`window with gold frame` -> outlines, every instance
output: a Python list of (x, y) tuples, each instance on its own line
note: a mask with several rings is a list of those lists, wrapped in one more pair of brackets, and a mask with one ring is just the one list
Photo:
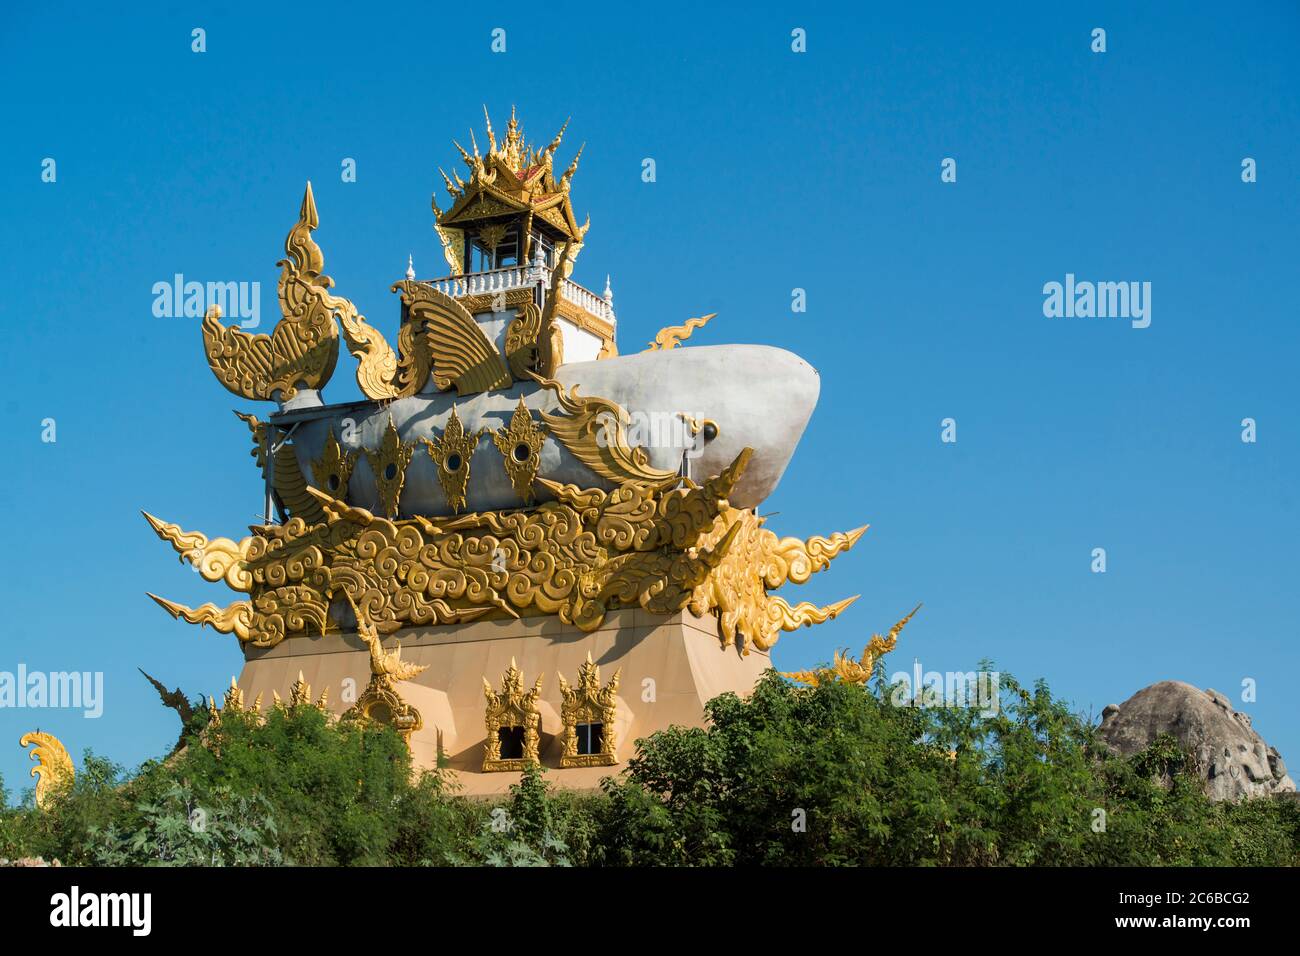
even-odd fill
[(511, 664), (503, 676), (501, 692), (496, 692), (484, 677), (484, 691), (487, 705), (485, 715), (486, 735), (483, 766), (484, 772), (515, 771), (524, 769), (528, 764), (539, 764), (540, 732), (540, 714), (537, 705), (542, 685), (543, 675), (539, 675), (533, 687), (525, 692), (523, 688), (523, 675), (512, 658)]
[(563, 726), (563, 745), (560, 766), (564, 768), (598, 766), (610, 766), (617, 763), (615, 725), (617, 714), (617, 694), (621, 671), (617, 671), (608, 684), (601, 687), (599, 669), (588, 654), (587, 660), (579, 667), (578, 684), (571, 687), (562, 675), (558, 676), (563, 701), (561, 711)]

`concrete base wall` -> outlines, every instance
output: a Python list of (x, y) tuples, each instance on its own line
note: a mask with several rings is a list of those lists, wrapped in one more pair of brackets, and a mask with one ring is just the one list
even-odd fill
[[(497, 690), (512, 658), (522, 672), (526, 689), (542, 674), (540, 759), (554, 785), (571, 789), (594, 789), (604, 776), (615, 775), (635, 750), (635, 740), (672, 725), (704, 726), (704, 703), (727, 690), (746, 695), (771, 661), (765, 652), (722, 647), (714, 617), (698, 618), (688, 612), (666, 618), (631, 609), (609, 613), (600, 630), (587, 634), (550, 616), (404, 629), (383, 639), (389, 652), (401, 641), (403, 660), (430, 666), (413, 680), (396, 685), (405, 700), (420, 711), (424, 726), (409, 739), (416, 766), (432, 767), (441, 752), (468, 795), (501, 793), (519, 779), (519, 772), (482, 772), (485, 720), (484, 678)], [(300, 671), (316, 696), (328, 687), (330, 710), (342, 714), (365, 688), (370, 677), (368, 652), (354, 632), (316, 637), (290, 637), (271, 649), (250, 648), (238, 683), (250, 703), (262, 692), (266, 707), (274, 690), (286, 699)], [(560, 768), (561, 734), (559, 672), (574, 686), (588, 653), (599, 667), (603, 685), (621, 668), (616, 737), (618, 764), (612, 767)]]

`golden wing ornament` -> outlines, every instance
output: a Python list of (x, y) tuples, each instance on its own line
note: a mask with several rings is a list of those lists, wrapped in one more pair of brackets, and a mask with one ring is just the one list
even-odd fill
[(208, 365), (221, 384), (233, 393), (248, 399), (268, 400), (289, 400), (302, 388), (319, 389), (331, 378), (338, 356), (338, 331), (333, 314), (338, 302), (347, 302), (327, 294), (333, 280), (320, 274), (324, 256), (310, 235), (319, 223), (311, 187), (308, 182), (300, 210), (300, 218), (285, 239), (286, 258), (277, 263), (282, 269), (277, 291), (283, 316), (271, 334), (253, 334), (221, 324), (221, 309), (214, 305), (207, 310), (201, 328)]
[(429, 352), (435, 384), (440, 391), (454, 386), (460, 396), (510, 386), (513, 380), (500, 353), (475, 321), (473, 316), (456, 300), (434, 289), (429, 289), (409, 306), (409, 321), (421, 323), (415, 337), (424, 342)]

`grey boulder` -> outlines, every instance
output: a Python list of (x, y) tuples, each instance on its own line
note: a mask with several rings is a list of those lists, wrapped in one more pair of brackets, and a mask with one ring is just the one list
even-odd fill
[(1127, 756), (1146, 748), (1162, 733), (1169, 733), (1196, 758), (1206, 794), (1213, 800), (1228, 800), (1295, 792), (1296, 788), (1277, 749), (1271, 747), (1252, 729), (1249, 715), (1234, 710), (1227, 697), (1213, 690), (1202, 690), (1186, 682), (1160, 681), (1139, 691), (1122, 704), (1107, 706), (1098, 732), (1108, 748)]

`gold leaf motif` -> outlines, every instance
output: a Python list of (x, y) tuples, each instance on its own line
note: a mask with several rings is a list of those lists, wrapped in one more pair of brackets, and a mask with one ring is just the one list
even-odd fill
[[(444, 257), (452, 276), (460, 276), (463, 272), (464, 253), (465, 239), (463, 230), (442, 226), (435, 223), (435, 229), (439, 237)], [(435, 202), (434, 207), (435, 217), (440, 213)]]
[(860, 528), (846, 535), (836, 535), (830, 540), (816, 537), (807, 543), (791, 538), (781, 539), (761, 526), (765, 522), (751, 510), (721, 507), (718, 523), (700, 539), (700, 547), (711, 546), (731, 530), (736, 536), (722, 563), (693, 591), (689, 605), (698, 616), (712, 611), (718, 614), (723, 641), (729, 645), (741, 634), (763, 651), (773, 646), (780, 632), (831, 620), (855, 601), (857, 596), (822, 607), (803, 602), (793, 607), (779, 596), (766, 593), (789, 580), (797, 584), (805, 582), (813, 572), (826, 568), (834, 557), (851, 547), (866, 529)]
[(193, 609), (150, 593), (147, 595), (174, 618), (183, 619), (189, 623), (210, 626), (219, 633), (227, 634), (234, 633), (241, 642), (253, 641), (249, 630), (253, 620), (253, 609), (251, 603), (246, 601), (236, 602), (223, 609), (212, 603), (207, 603)]
[(688, 319), (686, 323), (678, 326), (665, 327), (656, 335), (654, 341), (650, 342), (646, 351), (654, 351), (669, 350), (677, 347), (683, 341), (689, 338), (694, 330), (702, 327), (715, 317), (717, 313), (711, 313), (700, 317)]
[(521, 396), (508, 426), (498, 429), (492, 436), (493, 441), (503, 457), (506, 470), (518, 495), (527, 504), (534, 499), (533, 483), (540, 465), (540, 453), (545, 437), (544, 427), (536, 423)]
[(391, 416), (378, 449), (364, 451), (372, 470), (379, 494), (379, 506), (383, 513), (391, 518), (398, 514), (401, 493), (404, 486), (405, 472), (413, 456), (414, 444), (402, 442)]
[(338, 316), (349, 351), (358, 361), (356, 377), (359, 388), (367, 397), (377, 400), (385, 400), (400, 397), (403, 391), (397, 382), (399, 364), (397, 355), (381, 333), (366, 321), (348, 302), (349, 308), (340, 309)]
[(506, 333), (505, 344), (507, 363), (513, 377), (517, 380), (526, 381), (532, 372), (540, 367), (542, 346), (541, 342), (543, 323), (543, 313), (532, 301), (524, 304), (518, 311), (517, 317), (509, 323)]
[(343, 498), (347, 495), (350, 477), (359, 454), (357, 450), (345, 451), (337, 440), (330, 425), (321, 457), (311, 463), (315, 487), (319, 488), (334, 497)]
[(453, 405), (451, 414), (443, 433), (437, 441), (421, 438), (428, 454), (435, 465), (440, 484), (454, 512), (458, 512), (465, 506), (467, 488), (471, 473), (471, 460), (481, 437), (490, 431), (484, 427), (471, 435), (467, 435)]
[(268, 435), (268, 424), (260, 421), (255, 415), (242, 413), (236, 410), (234, 414), (249, 427), (254, 446), (249, 455), (255, 459), (256, 465), (260, 468), (265, 467)]
[(461, 396), (498, 388), (508, 388), (512, 383), (511, 376), (499, 352), (468, 311), (454, 299), (431, 288), (409, 305), (410, 321), (421, 323), (421, 332), (431, 357), (435, 385), (441, 392), (454, 386)]
[(55, 798), (71, 788), (75, 777), (74, 765), (63, 743), (52, 734), (36, 731), (23, 734), (18, 743), (23, 748), (36, 744), (29, 756), (38, 764), (31, 768), (30, 775), (37, 778), (34, 797), (37, 807), (43, 810), (47, 809)]

